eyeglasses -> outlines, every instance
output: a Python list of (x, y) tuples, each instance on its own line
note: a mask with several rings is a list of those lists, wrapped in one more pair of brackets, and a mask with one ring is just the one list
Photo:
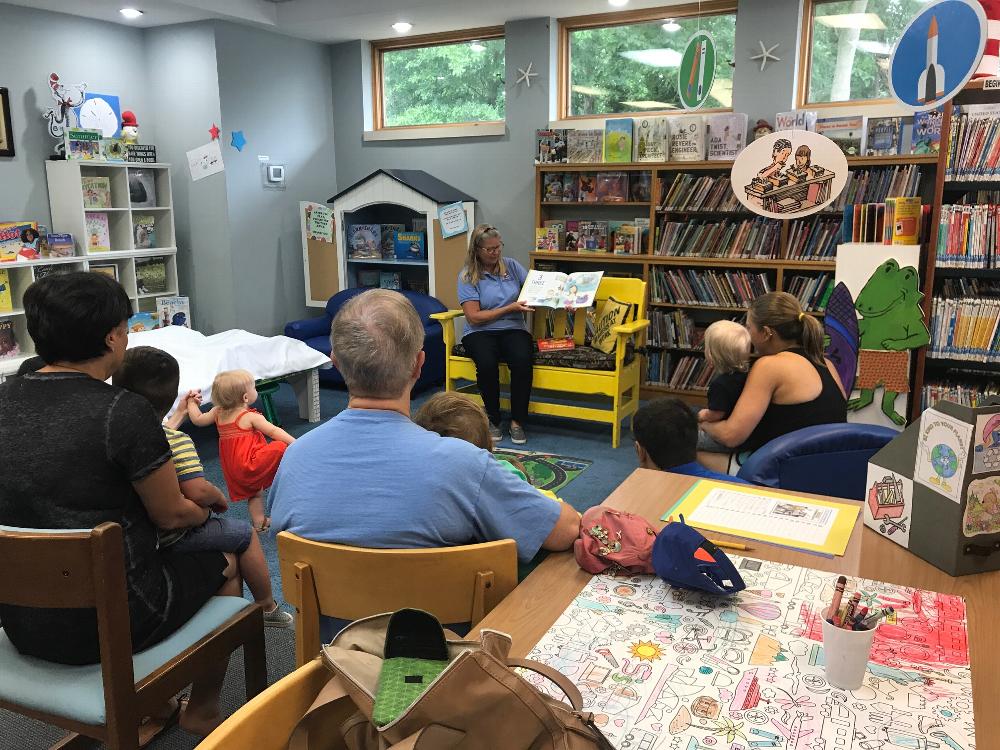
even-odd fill
[(499, 245), (494, 247), (487, 247), (480, 245), (478, 249), (488, 253), (497, 253), (501, 252), (504, 246), (504, 242), (500, 241)]

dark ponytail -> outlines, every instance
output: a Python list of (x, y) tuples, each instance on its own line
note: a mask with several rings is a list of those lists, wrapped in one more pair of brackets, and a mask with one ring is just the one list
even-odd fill
[(770, 292), (755, 299), (751, 304), (748, 311), (749, 317), (757, 327), (770, 327), (781, 339), (795, 343), (802, 347), (808, 359), (817, 366), (825, 367), (823, 327), (815, 317), (804, 312), (795, 296), (785, 292)]

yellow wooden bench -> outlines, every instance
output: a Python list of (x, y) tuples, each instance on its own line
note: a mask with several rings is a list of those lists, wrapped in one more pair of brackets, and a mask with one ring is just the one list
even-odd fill
[[(641, 374), (641, 357), (637, 354), (626, 364), (626, 344), (649, 325), (646, 315), (646, 283), (640, 279), (604, 277), (598, 289), (596, 305), (598, 309), (609, 296), (635, 306), (635, 320), (611, 329), (617, 337), (613, 370), (594, 370), (534, 364), (532, 394), (529, 413), (566, 417), (612, 424), (612, 446), (618, 448), (622, 421), (638, 409)], [(442, 323), (446, 357), (445, 390), (461, 392), (481, 402), (476, 386), (476, 370), (473, 359), (453, 354), (457, 338), (456, 325), (464, 314), (460, 309), (430, 315)], [(584, 346), (586, 330), (586, 316), (581, 312), (573, 317), (573, 337), (577, 346)], [(547, 315), (535, 313), (533, 323), (533, 337), (537, 340), (546, 336)], [(558, 309), (555, 313), (555, 331), (566, 330), (567, 311)], [(576, 403), (570, 404), (553, 402), (548, 394), (565, 394)], [(509, 370), (501, 363), (500, 383), (509, 385)], [(502, 406), (509, 408), (509, 398), (501, 398)], [(472, 381), (460, 387), (459, 381)]]

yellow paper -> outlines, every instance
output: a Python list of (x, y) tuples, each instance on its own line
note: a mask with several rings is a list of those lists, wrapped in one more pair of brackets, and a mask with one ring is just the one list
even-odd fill
[(760, 487), (750, 488), (725, 482), (700, 479), (660, 520), (683, 515), (688, 524), (702, 529), (724, 533), (828, 555), (844, 555), (858, 516), (859, 506), (813, 499)]

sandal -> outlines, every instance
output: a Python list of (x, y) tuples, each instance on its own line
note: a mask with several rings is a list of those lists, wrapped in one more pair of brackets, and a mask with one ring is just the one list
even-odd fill
[(146, 717), (140, 722), (138, 736), (139, 741), (138, 747), (143, 748), (164, 732), (177, 724), (181, 711), (188, 701), (186, 695), (176, 699), (171, 699), (173, 706), (171, 713), (165, 717)]
[(257, 533), (266, 533), (270, 530), (271, 526), (271, 518), (266, 516), (260, 527), (253, 527)]

